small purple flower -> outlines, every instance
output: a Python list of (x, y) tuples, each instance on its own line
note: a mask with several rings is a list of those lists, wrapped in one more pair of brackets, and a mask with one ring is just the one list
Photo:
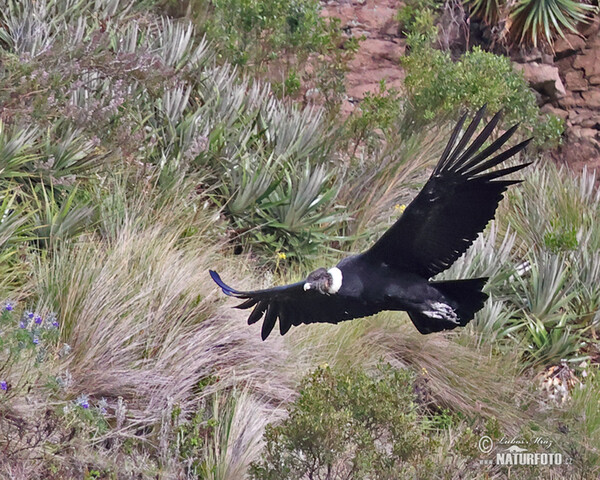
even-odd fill
[(43, 320), (41, 316), (39, 315), (35, 315), (34, 320), (35, 324), (39, 325), (41, 324)]
[(58, 328), (59, 326), (59, 322), (55, 319), (54, 319), (51, 324), (54, 328)]
[(28, 311), (27, 310), (26, 315), (29, 319), (32, 319), (34, 317), (34, 313), (30, 311)]
[(82, 407), (84, 409), (89, 409), (90, 405), (89, 404), (88, 396), (86, 395), (81, 395), (76, 401), (78, 405)]
[(15, 308), (14, 307), (12, 303), (13, 302), (6, 302), (5, 307), (4, 307), (6, 311), (11, 311)]
[(40, 341), (38, 337), (36, 336), (33, 337), (33, 342), (35, 345), (39, 344)]
[(23, 329), (27, 328), (27, 322), (25, 320), (21, 320), (19, 324), (19, 326), (22, 330)]
[(6, 391), (8, 390), (8, 386), (6, 381), (2, 380), (1, 382), (0, 380), (0, 390)]
[(103, 416), (107, 414), (107, 411), (108, 403), (105, 398), (102, 398), (98, 403), (97, 407), (99, 411)]

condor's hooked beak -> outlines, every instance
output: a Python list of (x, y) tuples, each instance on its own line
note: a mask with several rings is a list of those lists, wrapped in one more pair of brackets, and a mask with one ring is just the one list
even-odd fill
[(312, 288), (312, 284), (308, 282), (306, 282), (303, 287), (304, 291), (307, 291), (311, 289)]

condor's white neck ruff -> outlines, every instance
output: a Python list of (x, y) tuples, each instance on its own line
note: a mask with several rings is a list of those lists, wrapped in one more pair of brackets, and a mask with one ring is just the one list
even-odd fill
[(334, 294), (338, 292), (342, 285), (343, 277), (341, 270), (335, 266), (327, 271), (331, 276), (332, 280), (330, 288), (328, 290), (328, 294)]

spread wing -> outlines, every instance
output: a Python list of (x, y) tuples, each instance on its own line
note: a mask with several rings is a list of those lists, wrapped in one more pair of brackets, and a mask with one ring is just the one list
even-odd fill
[(446, 269), (465, 252), (492, 218), (505, 190), (521, 180), (509, 180), (504, 177), (525, 167), (527, 163), (495, 170), (490, 170), (524, 149), (531, 139), (525, 141), (502, 152), (497, 153), (515, 132), (516, 124), (483, 150), (479, 151), (490, 136), (500, 118), (499, 111), (471, 144), (467, 147), (485, 112), (485, 107), (480, 110), (457, 143), (466, 115), (462, 117), (455, 128), (442, 156), (428, 181), (398, 220), (365, 254), (372, 262), (381, 262), (429, 278)]
[(248, 324), (256, 323), (264, 316), (261, 334), (263, 341), (267, 338), (273, 329), (278, 318), (281, 336), (287, 333), (293, 325), (316, 323), (337, 323), (341, 321), (372, 315), (376, 313), (381, 309), (354, 298), (338, 295), (325, 295), (313, 290), (304, 291), (304, 281), (288, 285), (255, 291), (239, 291), (225, 284), (215, 271), (209, 270), (211, 277), (223, 291), (227, 295), (246, 300), (235, 308), (244, 309), (254, 308), (248, 319)]

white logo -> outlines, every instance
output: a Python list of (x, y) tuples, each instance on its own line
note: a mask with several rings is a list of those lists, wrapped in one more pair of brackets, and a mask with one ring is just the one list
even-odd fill
[(479, 450), (483, 453), (490, 453), (493, 448), (493, 443), (492, 439), (488, 436), (482, 436), (479, 441), (478, 446)]
[[(560, 465), (564, 463), (570, 463), (570, 459), (564, 460), (562, 453), (549, 453), (529, 452), (528, 448), (522, 448), (530, 443), (518, 438), (510, 440), (503, 438), (499, 443), (494, 459), (481, 459), (479, 464), (494, 465)], [(491, 453), (494, 448), (494, 444), (492, 439), (488, 435), (480, 437), (478, 444), (478, 449), (485, 454)], [(552, 442), (542, 438), (538, 438), (530, 442), (537, 445), (551, 446)], [(502, 452), (497, 450), (503, 449)]]

